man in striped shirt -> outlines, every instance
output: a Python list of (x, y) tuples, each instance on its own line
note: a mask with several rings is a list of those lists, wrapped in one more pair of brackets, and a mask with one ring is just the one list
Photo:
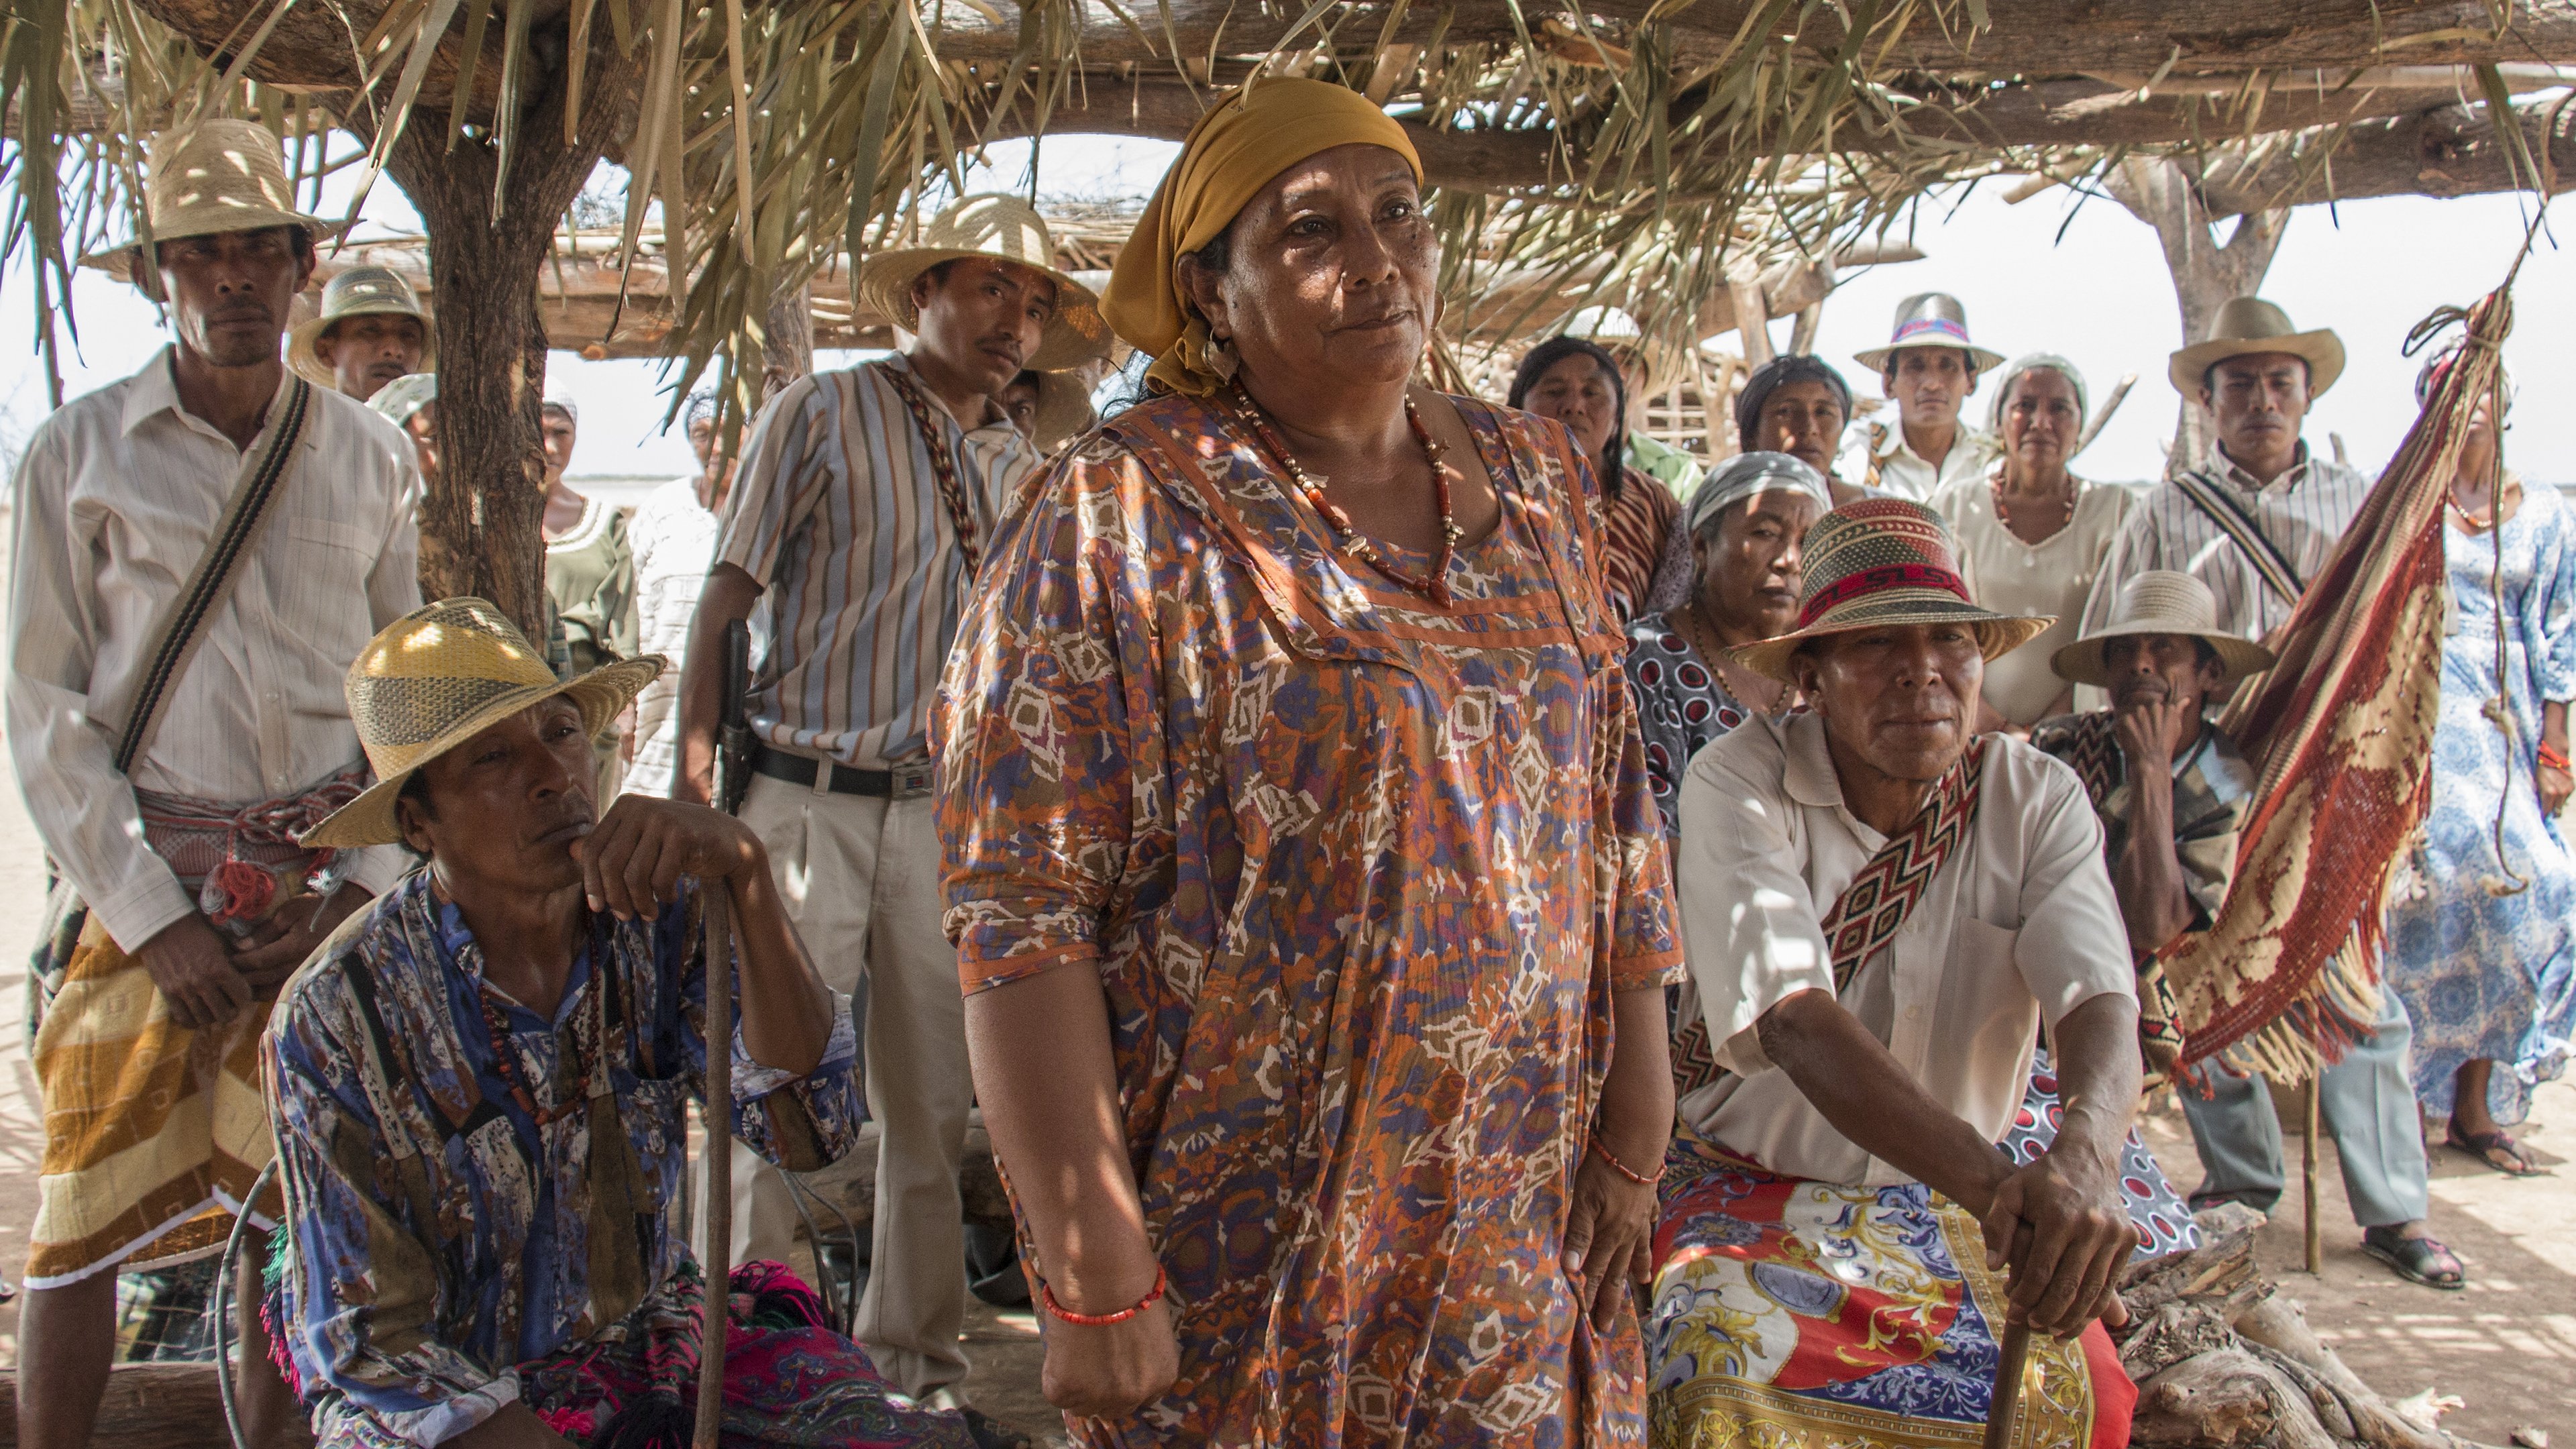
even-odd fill
[[(2210, 339), (2173, 353), (2168, 374), (2179, 391), (2200, 401), (2216, 421), (2217, 445), (2207, 465), (2160, 483), (2130, 515), (2089, 595), (2083, 627), (2089, 636), (2106, 628), (2126, 582), (2149, 569), (2185, 571), (2208, 585), (2217, 600), (2219, 628), (2260, 641), (2287, 622), (2305, 580), (2320, 572), (2371, 489), (2371, 479), (2349, 466), (2312, 456), (2299, 433), (2308, 404), (2331, 385), (2343, 367), (2343, 348), (2331, 330), (2297, 331), (2277, 306), (2244, 296), (2222, 308)], [(2336, 1141), (2347, 1193), (2368, 1252), (2411, 1280), (2442, 1288), (2463, 1286), (2460, 1260), (2425, 1231), (2429, 1199), (2418, 1112), (2406, 1069), (2412, 1028), (2397, 993), (2386, 991), (2376, 1034), (2322, 1073), (2321, 1117)], [(2206, 1174), (2192, 1205), (2233, 1199), (2270, 1212), (2285, 1184), (2281, 1134), (2268, 1091), (2256, 1078), (2203, 1069), (2208, 1096), (2187, 1089), (2180, 1094)]]
[[(935, 690), (986, 541), (1040, 458), (996, 398), (1025, 367), (1060, 369), (1101, 354), (1108, 336), (1091, 294), (1055, 268), (1043, 220), (1015, 197), (969, 197), (925, 229), (926, 245), (870, 257), (858, 276), (861, 294), (918, 339), (910, 352), (793, 382), (764, 409), (746, 446), (689, 639), (681, 695), (680, 799), (710, 797), (726, 628), (762, 608), (769, 642), (751, 677), (746, 709), (757, 744), (742, 816), (765, 842), (791, 915), (829, 985), (861, 1001), (868, 1105), (880, 1127), (871, 1272), (854, 1334), (892, 1384), (938, 1407), (957, 1407), (967, 1364), (957, 1344), (966, 1302), (958, 1163), (972, 1095), (954, 950), (943, 935), (927, 729)], [(735, 1147), (734, 1261), (788, 1257), (797, 1207), (775, 1169)]]

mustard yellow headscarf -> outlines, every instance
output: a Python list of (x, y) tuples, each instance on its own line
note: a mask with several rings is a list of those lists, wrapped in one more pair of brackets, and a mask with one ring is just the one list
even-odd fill
[(1363, 95), (1340, 85), (1305, 78), (1258, 79), (1206, 111), (1190, 129), (1182, 153), (1161, 182), (1117, 261), (1101, 310), (1121, 338), (1155, 358), (1147, 377), (1176, 392), (1203, 397), (1222, 384), (1208, 362), (1208, 324), (1185, 302), (1178, 275), (1179, 258), (1212, 242), (1259, 191), (1289, 166), (1335, 146), (1358, 143), (1381, 145), (1405, 157), (1419, 182), (1422, 164), (1403, 128)]

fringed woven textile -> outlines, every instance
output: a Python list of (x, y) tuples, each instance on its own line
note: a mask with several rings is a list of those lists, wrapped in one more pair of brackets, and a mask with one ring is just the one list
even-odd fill
[(2230, 1065), (2294, 1083), (2368, 1033), (2378, 1014), (2382, 916), (2390, 874), (2428, 809), (2445, 602), (2440, 510), (2470, 417), (2496, 384), (2499, 346), (2511, 327), (2509, 289), (2500, 289), (2470, 309), (2462, 362), (2448, 370), (2321, 575), (2310, 581), (2287, 625), (2270, 642), (2278, 664), (2241, 690), (2221, 721), (2261, 774), (2255, 804), (2240, 835), (2237, 868), (2226, 900), (2211, 928), (2160, 953), (2186, 1035), (2186, 1062), (2224, 1056)]

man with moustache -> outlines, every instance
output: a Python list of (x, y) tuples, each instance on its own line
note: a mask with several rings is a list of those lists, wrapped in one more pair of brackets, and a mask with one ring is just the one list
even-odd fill
[[(2217, 629), (2258, 642), (2286, 624), (2307, 579), (2321, 571), (2369, 492), (2372, 480), (2355, 468), (2313, 456), (2299, 434), (2305, 413), (2344, 368), (2344, 348), (2332, 330), (2299, 331), (2280, 308), (2256, 297), (2238, 297), (2221, 308), (2209, 339), (2172, 353), (2168, 379), (2210, 412), (2217, 442), (2208, 464), (2170, 476), (2134, 508), (2102, 567), (2084, 612), (2087, 636), (2106, 628), (2129, 581), (2148, 570), (2177, 570), (2200, 580), (2214, 596)], [(2426, 1232), (2429, 1198), (2420, 1124), (2407, 1066), (2412, 1027), (2398, 993), (2386, 990), (2376, 1031), (2321, 1074), (2320, 1116), (2335, 1139), (2350, 1202), (2368, 1248), (2407, 1279), (2446, 1290), (2466, 1282), (2460, 1260)], [(2263, 1079), (2212, 1066), (2194, 1071), (2182, 1100), (2206, 1174), (2191, 1200), (2195, 1208), (2233, 1200), (2269, 1212), (2286, 1182), (2279, 1122)]]
[[(680, 758), (674, 797), (704, 803), (711, 793), (726, 628), (764, 604), (771, 643), (754, 668), (746, 706), (756, 744), (742, 817), (765, 843), (790, 914), (830, 987), (857, 995), (864, 976), (866, 1085), (871, 1116), (881, 1125), (871, 1270), (855, 1333), (891, 1383), (927, 1403), (958, 1407), (967, 1364), (957, 1345), (966, 1296), (958, 1167), (972, 1096), (956, 955), (943, 933), (927, 721), (967, 591), (1007, 503), (1041, 459), (995, 398), (1026, 368), (1066, 369), (1104, 353), (1108, 335), (1092, 294), (1057, 269), (1044, 220), (1017, 197), (969, 196), (929, 224), (923, 245), (871, 256), (858, 273), (860, 295), (917, 339), (905, 354), (798, 380), (765, 407), (745, 447), (689, 637), (680, 696)], [(786, 1257), (797, 1215), (789, 1188), (770, 1167), (736, 1146), (734, 1261)]]
[[(1939, 515), (1905, 499), (1870, 498), (1828, 511), (1806, 535), (1797, 628), (1731, 652), (1740, 664), (1798, 688), (1808, 712), (1748, 721), (1696, 755), (1682, 783), (1676, 877), (1690, 977), (1721, 1075), (1689, 1084), (1663, 1185), (1649, 1368), (1658, 1438), (1718, 1444), (1760, 1435), (1909, 1442), (1975, 1432), (1988, 1411), (1995, 1349), (2008, 1318), (2033, 1329), (2032, 1364), (2048, 1392), (2026, 1396), (2024, 1444), (2061, 1449), (2122, 1442), (2135, 1393), (2097, 1319), (2125, 1320), (2113, 1288), (2138, 1238), (2120, 1186), (2124, 1137), (2139, 1091), (2134, 983), (2094, 814), (2071, 770), (2008, 735), (1972, 733), (1984, 667), (2052, 622), (1998, 615), (1972, 603)], [(2040, 1026), (2048, 1028), (2064, 1113), (2053, 1137), (2019, 1165), (1995, 1148), (2023, 1104)]]
[[(175, 341), (137, 374), (59, 409), (32, 439), (15, 479), (7, 726), (18, 781), (66, 898), (41, 956), (34, 1058), (48, 1129), (19, 1330), (18, 1443), (55, 1449), (87, 1446), (112, 1357), (117, 1272), (200, 1256), (220, 1245), (273, 1148), (257, 1080), (256, 1047), (275, 987), (344, 919), (407, 869), (400, 849), (306, 849), (296, 837), (360, 790), (367, 774), (340, 680), (376, 629), (417, 605), (416, 466), (403, 433), (355, 400), (292, 375), (279, 356), (290, 305), (334, 225), (297, 211), (276, 138), (255, 123), (219, 119), (152, 138), (147, 193), (151, 255), (137, 239), (84, 258), (165, 304)], [(264, 1443), (293, 1417), (254, 1311), (244, 1313), (239, 1377), (251, 1440)], [(188, 628), (178, 603), (201, 565), (223, 579)]]
[(1963, 305), (1949, 294), (1934, 292), (1908, 297), (1898, 306), (1889, 345), (1855, 354), (1855, 360), (1880, 376), (1885, 397), (1897, 407), (1897, 423), (1874, 422), (1864, 428), (1854, 473), (1866, 486), (1927, 503), (1937, 492), (1962, 480), (1980, 478), (2001, 451), (1993, 436), (1961, 423), (1962, 404), (1976, 389), (1980, 376), (2002, 365), (2005, 358), (1970, 342)]
[(2215, 598), (2196, 578), (2174, 571), (2148, 571), (2128, 580), (2111, 621), (2055, 652), (2050, 663), (2060, 679), (2108, 690), (2108, 709), (2046, 719), (2033, 728), (2030, 743), (2076, 770), (2102, 823), (2105, 855), (2138, 971), (2141, 1055), (2151, 1074), (2171, 1072), (2180, 1046), (2171, 993), (2155, 954), (2186, 932), (2206, 929), (2223, 902), (2234, 869), (2238, 829), (2253, 797), (2257, 777), (2228, 734), (2206, 716), (2206, 705), (2236, 681), (2271, 666), (2271, 651), (2218, 628)]
[(286, 350), (290, 367), (315, 385), (334, 388), (359, 402), (370, 402), (382, 388), (407, 375), (435, 371), (435, 347), (427, 316), (409, 283), (389, 268), (360, 265), (337, 274), (325, 285), (317, 317), (294, 328)]

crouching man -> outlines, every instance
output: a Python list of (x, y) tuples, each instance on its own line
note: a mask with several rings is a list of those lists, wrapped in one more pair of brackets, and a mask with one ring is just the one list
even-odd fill
[[(348, 673), (348, 703), (379, 782), (310, 832), (307, 844), (403, 842), (427, 863), (327, 941), (283, 994), (265, 1042), (264, 1073), (284, 1171), (288, 1248), (269, 1307), (288, 1369), (324, 1446), (540, 1445), (686, 1442), (705, 1288), (670, 1212), (685, 1178), (688, 1100), (701, 1096), (707, 1060), (701, 885), (720, 881), (736, 916), (738, 1031), (729, 1054), (736, 1136), (782, 1168), (810, 1171), (847, 1151), (864, 1116), (850, 1003), (824, 988), (788, 922), (755, 834), (707, 808), (629, 796), (597, 816), (590, 741), (663, 666), (657, 657), (618, 662), (559, 683), (538, 651), (489, 603), (456, 598), (414, 612), (379, 633)], [(893, 1401), (859, 1346), (827, 1329), (814, 1295), (779, 1263), (752, 1263), (734, 1270), (726, 1379), (726, 1440), (791, 1445), (970, 1445), (962, 1419)]]
[[(1661, 1198), (1650, 1353), (1655, 1443), (1972, 1441), (1988, 1412), (2002, 1325), (2016, 1319), (2035, 1329), (2020, 1445), (2048, 1449), (2125, 1444), (2135, 1394), (2096, 1319), (2123, 1313), (2112, 1289), (2138, 1238), (2123, 1203), (2118, 1164), (2139, 1085), (2133, 975), (2093, 810), (2072, 770), (2005, 735), (1971, 736), (1984, 664), (2052, 622), (1997, 616), (1971, 603), (1939, 515), (1908, 501), (1869, 498), (1828, 511), (1807, 536), (1799, 629), (1731, 652), (1743, 665), (1796, 686), (1813, 708), (1779, 723), (1754, 719), (1696, 755), (1682, 785), (1676, 873), (1688, 961), (1724, 1076), (1685, 1095)], [(2019, 1167), (1995, 1147), (2022, 1105), (2040, 1027), (2049, 1030), (2063, 1106), (2055, 1142)]]

